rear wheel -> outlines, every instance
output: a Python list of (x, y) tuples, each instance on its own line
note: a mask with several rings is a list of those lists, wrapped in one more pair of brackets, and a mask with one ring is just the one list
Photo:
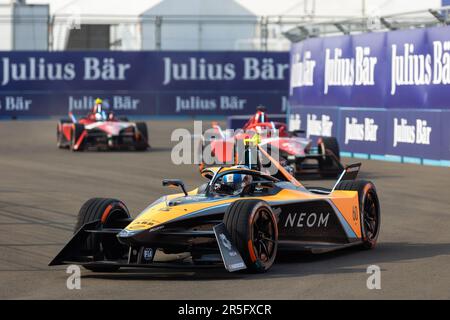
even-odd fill
[[(339, 175), (339, 173), (336, 169), (336, 165), (335, 161), (331, 157), (334, 156), (336, 161), (340, 162), (340, 150), (338, 142), (335, 137), (320, 137), (318, 141), (318, 147), (320, 154), (329, 155), (329, 156), (319, 159), (319, 166), (321, 173), (322, 177), (335, 177)], [(330, 156), (329, 153), (333, 154)]]
[[(127, 207), (120, 201), (115, 199), (101, 198), (93, 198), (84, 203), (78, 214), (78, 219), (74, 231), (75, 234), (84, 224), (99, 220), (102, 228), (117, 228), (122, 224), (117, 220), (125, 219), (130, 217)], [(122, 258), (126, 252), (127, 248), (118, 242), (115, 234), (107, 235), (90, 234), (87, 239), (83, 249), (90, 253), (95, 259), (104, 260), (116, 260)], [(119, 266), (85, 266), (86, 269), (96, 272), (110, 272), (118, 270)]]
[(359, 204), (361, 227), (363, 246), (364, 248), (368, 249), (375, 248), (380, 230), (381, 215), (380, 214), (380, 206), (376, 190), (374, 185), (371, 181), (359, 180), (352, 181), (348, 180), (346, 181), (341, 181), (336, 187), (337, 190), (344, 190), (357, 191), (359, 198)]
[(84, 125), (76, 123), (74, 124), (73, 124), (71, 132), (71, 138), (70, 147), (72, 151), (78, 151), (82, 150), (82, 144), (79, 145), (77, 149), (75, 149), (75, 146), (79, 140), (84, 130)]
[(227, 210), (224, 217), (224, 222), (234, 244), (240, 253), (249, 271), (257, 273), (267, 271), (273, 264), (277, 253), (278, 237), (278, 231), (276, 218), (271, 208), (265, 201), (257, 200), (239, 200), (230, 205)]
[(149, 147), (148, 140), (148, 131), (146, 123), (142, 122), (138, 122), (137, 121), (136, 126), (138, 133), (139, 141), (138, 139), (139, 145), (140, 146), (136, 148), (139, 150), (145, 150)]

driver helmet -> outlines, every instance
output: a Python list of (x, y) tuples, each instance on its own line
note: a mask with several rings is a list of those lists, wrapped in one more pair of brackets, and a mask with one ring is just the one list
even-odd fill
[(245, 187), (251, 184), (252, 180), (252, 176), (247, 174), (228, 174), (223, 177), (223, 183), (228, 186), (234, 195), (241, 193)]
[(103, 107), (102, 103), (103, 103), (102, 99), (98, 98), (95, 100), (95, 104), (93, 109), (93, 113), (96, 121), (106, 121), (108, 118), (107, 112), (105, 111), (105, 107)]

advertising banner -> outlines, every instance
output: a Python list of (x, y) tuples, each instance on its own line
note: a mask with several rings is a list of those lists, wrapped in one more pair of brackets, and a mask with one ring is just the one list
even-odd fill
[(314, 108), (304, 108), (296, 109), (296, 112), (292, 112), (289, 119), (289, 130), (293, 131), (296, 130), (305, 130), (306, 137), (316, 141), (318, 137), (322, 136), (327, 137), (337, 136), (339, 132), (338, 126), (339, 118), (339, 110), (334, 108), (321, 108), (318, 107)]
[(386, 141), (386, 154), (390, 154), (407, 156), (431, 159), (440, 159), (441, 148), (440, 129), (441, 121), (440, 116), (441, 112), (426, 111), (418, 110), (389, 110), (386, 115), (387, 120)]
[(270, 112), (278, 113), (285, 112), (289, 82), (289, 54), (285, 52), (129, 52), (118, 51), (98, 52), (39, 52), (0, 52), (0, 116), (38, 116), (65, 115), (69, 110), (82, 111), (92, 107), (93, 100), (97, 97), (103, 98), (113, 111), (124, 114), (147, 115), (210, 115), (247, 114), (252, 113), (258, 104), (264, 104)]
[(340, 111), (339, 123), (337, 125), (340, 127), (338, 139), (342, 142), (340, 145), (340, 150), (348, 152), (356, 152), (370, 154), (384, 154), (387, 139), (386, 134), (387, 125), (384, 111), (371, 109), (364, 109), (342, 108)]
[(450, 160), (450, 111), (442, 110), (396, 109), (363, 108), (315, 107), (291, 107), (289, 118), (290, 128), (307, 130), (307, 136), (314, 138), (321, 136), (334, 136), (338, 139), (341, 151), (349, 153), (357, 153), (369, 155), (393, 155), (403, 157), (433, 160)]
[(438, 27), (309, 39), (292, 45), (290, 56), (291, 69), (289, 98), (291, 122), (297, 123), (301, 121), (302, 129), (311, 130), (307, 120), (308, 114), (333, 114), (333, 134), (338, 138), (341, 150), (348, 153), (364, 155), (380, 155), (417, 163), (450, 163), (450, 91), (450, 26)]
[(441, 113), (441, 157), (439, 158), (443, 159), (448, 160), (448, 161), (450, 165), (450, 115), (450, 111), (446, 111)]
[(292, 45), (290, 58), (291, 62), (290, 99), (291, 105), (318, 106), (347, 106), (351, 107), (392, 108), (450, 109), (450, 26), (420, 29), (310, 39)]

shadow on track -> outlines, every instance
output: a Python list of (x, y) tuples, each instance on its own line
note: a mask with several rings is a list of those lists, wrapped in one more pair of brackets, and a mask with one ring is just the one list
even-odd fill
[(242, 280), (280, 278), (304, 277), (310, 275), (356, 273), (365, 273), (367, 266), (374, 264), (379, 265), (383, 269), (387, 268), (382, 264), (402, 262), (409, 260), (422, 259), (444, 255), (450, 255), (450, 243), (432, 244), (425, 243), (421, 244), (405, 243), (381, 243), (375, 250), (363, 250), (357, 247), (337, 251), (323, 254), (314, 254), (298, 252), (280, 253), (274, 265), (270, 271), (263, 274), (250, 274), (245, 272), (229, 273), (221, 266), (217, 266), (209, 268), (196, 269), (192, 268), (188, 269), (123, 269), (114, 273), (83, 273), (84, 278), (134, 281), (132, 280), (150, 280), (185, 281), (201, 280), (206, 281), (229, 280)]

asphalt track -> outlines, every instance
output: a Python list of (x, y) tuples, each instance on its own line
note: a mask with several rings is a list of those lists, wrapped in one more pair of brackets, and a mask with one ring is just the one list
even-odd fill
[[(152, 121), (148, 123), (153, 150), (149, 152), (91, 152), (73, 153), (67, 150), (57, 150), (55, 143), (55, 121), (1, 121), (0, 129), (0, 299), (88, 299), (92, 298), (163, 299), (319, 299), (331, 299), (450, 298), (450, 169), (375, 161), (363, 161), (362, 177), (374, 181), (379, 193), (382, 209), (382, 229), (377, 249), (369, 251), (351, 249), (318, 256), (299, 254), (294, 261), (281, 257), (269, 273), (258, 275), (230, 274), (220, 268), (204, 270), (146, 270), (122, 271), (112, 274), (98, 274), (82, 271), (81, 290), (68, 290), (66, 286), (67, 273), (64, 267), (47, 267), (48, 263), (71, 236), (76, 214), (84, 201), (95, 196), (119, 198), (127, 204), (134, 216), (161, 194), (172, 192), (161, 187), (161, 179), (170, 177), (183, 179), (190, 188), (203, 181), (196, 169), (190, 165), (174, 166), (170, 160), (171, 146), (170, 135), (173, 129), (181, 127), (193, 129), (190, 121)], [(366, 286), (368, 265), (378, 265), (381, 269), (381, 290), (368, 290)], [(333, 181), (306, 181), (306, 184), (329, 186)], [(344, 159), (345, 163), (356, 160)]]

